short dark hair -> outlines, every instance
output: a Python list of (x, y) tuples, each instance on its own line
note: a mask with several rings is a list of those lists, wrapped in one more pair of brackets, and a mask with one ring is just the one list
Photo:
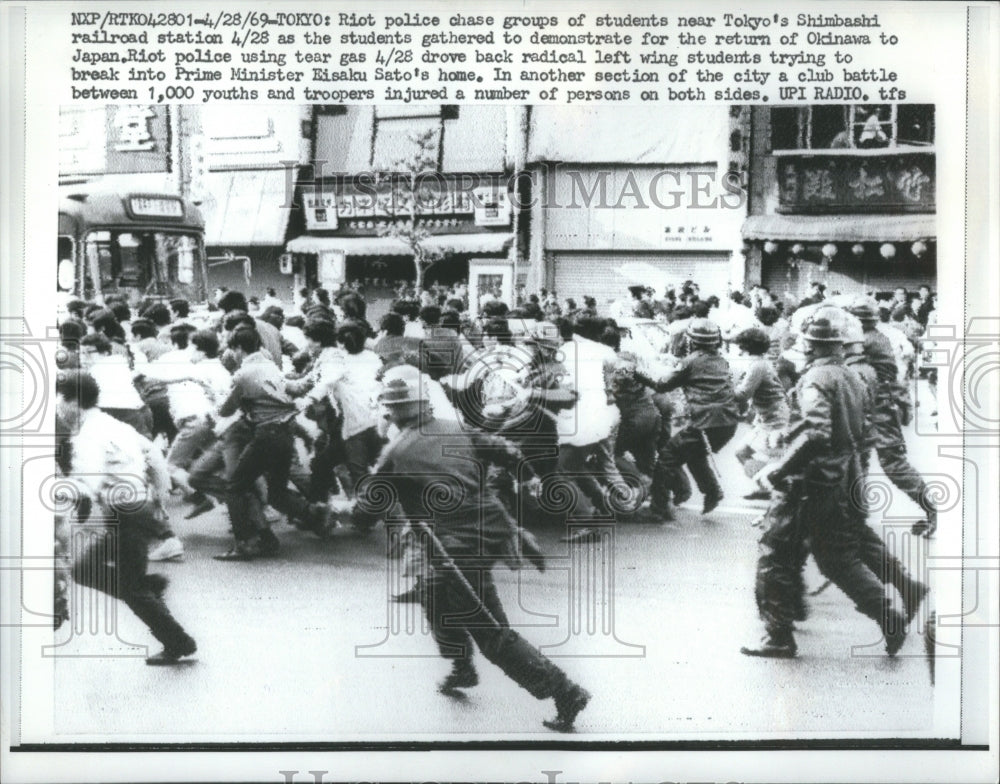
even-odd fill
[(155, 338), (157, 335), (157, 330), (153, 322), (145, 318), (141, 318), (131, 322), (131, 331), (134, 338)]
[(761, 324), (765, 326), (771, 326), (777, 322), (779, 317), (779, 312), (776, 307), (768, 306), (762, 306), (757, 309), (756, 317)]
[(197, 330), (190, 337), (191, 344), (208, 358), (213, 359), (218, 356), (220, 346), (218, 334), (210, 330)]
[(765, 332), (758, 328), (747, 328), (738, 334), (735, 341), (740, 349), (751, 355), (758, 356), (765, 355), (770, 347), (770, 340)]
[(177, 317), (182, 318), (188, 317), (190, 313), (190, 304), (186, 299), (180, 298), (175, 298), (170, 301), (170, 308)]
[(458, 331), (461, 326), (461, 320), (459, 312), (449, 308), (442, 311), (439, 324), (442, 327)]
[(89, 372), (75, 369), (73, 370), (59, 371), (56, 382), (56, 393), (62, 397), (68, 402), (76, 402), (83, 410), (92, 409), (97, 405), (100, 393), (100, 388), (97, 382)]
[(367, 330), (363, 324), (357, 321), (352, 320), (343, 322), (336, 331), (336, 337), (339, 342), (348, 353), (353, 355), (361, 353), (364, 349)]
[(79, 299), (73, 299), (68, 302), (66, 306), (67, 312), (76, 316), (82, 318), (87, 309), (88, 303)]
[(322, 304), (329, 307), (330, 303), (330, 296), (328, 291), (325, 288), (319, 287), (313, 290), (314, 297)]
[(252, 316), (243, 311), (234, 311), (227, 314), (223, 320), (223, 328), (227, 331), (233, 331), (243, 324), (255, 330), (256, 332), (256, 323)]
[(270, 324), (280, 330), (285, 322), (283, 309), (280, 307), (272, 305), (265, 309), (265, 311), (261, 314), (260, 319)]
[(503, 317), (508, 314), (509, 308), (505, 302), (495, 300), (486, 303), (482, 309), (483, 316), (487, 318)]
[(60, 338), (62, 345), (68, 348), (75, 348), (80, 339), (86, 335), (86, 326), (81, 322), (74, 319), (70, 319), (61, 323), (59, 328), (60, 334)]
[(128, 304), (122, 301), (109, 303), (109, 308), (119, 322), (130, 321), (132, 316), (131, 310)]
[(436, 326), (439, 324), (441, 316), (441, 308), (435, 305), (429, 305), (420, 309), (419, 318), (425, 323), (431, 326)]
[(92, 325), (96, 331), (103, 333), (110, 339), (118, 339), (123, 341), (125, 338), (125, 333), (118, 320), (112, 311), (105, 309), (93, 313), (92, 318)]
[(409, 320), (413, 320), (419, 315), (419, 305), (416, 301), (408, 299), (399, 299), (392, 303), (391, 311), (396, 313), (404, 317)]
[(301, 329), (305, 326), (305, 318), (300, 315), (289, 317), (289, 318), (285, 320), (284, 324), (290, 327)]
[(448, 298), (445, 304), (446, 308), (454, 310), (460, 313), (465, 309), (464, 301), (460, 298), (456, 297)]
[(108, 355), (112, 354), (112, 345), (107, 336), (100, 332), (97, 332), (84, 336), (80, 342), (81, 346), (94, 347), (99, 354)]
[(255, 353), (261, 349), (261, 340), (257, 330), (246, 325), (239, 325), (231, 334), (228, 341), (228, 348), (235, 350), (241, 350), (248, 354)]
[(190, 335), (197, 330), (192, 324), (176, 324), (170, 328), (170, 337), (171, 341), (179, 349), (185, 349), (189, 346)]
[(337, 345), (337, 331), (336, 326), (333, 322), (325, 320), (313, 320), (306, 323), (303, 331), (306, 337), (318, 343), (323, 347), (332, 347)]
[(165, 326), (171, 323), (172, 319), (172, 314), (169, 308), (161, 302), (150, 304), (141, 314), (141, 316), (153, 322), (156, 326), (161, 327)]
[(483, 337), (488, 336), (496, 338), (501, 343), (509, 343), (513, 341), (513, 336), (510, 330), (507, 319), (497, 317), (489, 319), (483, 326)]
[(708, 301), (699, 300), (694, 303), (692, 310), (694, 318), (707, 318), (711, 310), (711, 307)]
[(349, 291), (338, 296), (337, 302), (343, 311), (345, 317), (363, 320), (366, 318), (367, 304), (363, 297), (354, 291)]
[(389, 312), (384, 315), (380, 322), (380, 329), (384, 331), (389, 335), (394, 336), (403, 336), (405, 329), (405, 322), (403, 316), (397, 312)]
[(248, 304), (245, 296), (242, 292), (236, 291), (226, 291), (218, 302), (218, 306), (223, 312), (242, 311), (248, 311)]

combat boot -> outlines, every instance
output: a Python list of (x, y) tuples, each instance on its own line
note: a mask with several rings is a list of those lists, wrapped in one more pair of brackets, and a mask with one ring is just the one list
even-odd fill
[(767, 632), (758, 646), (754, 647), (741, 647), (741, 653), (748, 656), (772, 658), (794, 658), (797, 654), (797, 647), (791, 630), (776, 630)]
[(543, 721), (544, 726), (555, 731), (566, 733), (574, 732), (574, 723), (577, 716), (587, 705), (591, 698), (591, 694), (578, 685), (567, 680), (565, 686), (556, 691), (555, 699), (557, 714), (554, 719)]
[(479, 682), (478, 674), (470, 660), (466, 658), (453, 659), (452, 670), (449, 674), (439, 685), (439, 691), (444, 694), (449, 695), (461, 694), (458, 690), (476, 686)]
[(900, 592), (903, 599), (906, 619), (907, 623), (911, 623), (930, 590), (927, 585), (911, 578), (907, 577)]
[(882, 616), (883, 620), (881, 625), (885, 640), (886, 654), (892, 658), (902, 648), (907, 634), (906, 629), (906, 619), (901, 613), (893, 608), (890, 601), (886, 600)]

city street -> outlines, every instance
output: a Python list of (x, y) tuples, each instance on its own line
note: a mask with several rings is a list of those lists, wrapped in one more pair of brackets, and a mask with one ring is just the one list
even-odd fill
[[(265, 742), (382, 739), (429, 740), (446, 736), (557, 739), (540, 724), (555, 712), (551, 701), (537, 702), (477, 654), (481, 682), (462, 702), (437, 693), (436, 684), (449, 670), (423, 626), (419, 606), (390, 604), (386, 597), (406, 587), (389, 574), (382, 528), (365, 541), (342, 529), (330, 541), (320, 541), (281, 522), (274, 525), (283, 547), (278, 558), (242, 563), (219, 563), (210, 557), (229, 547), (228, 520), (222, 508), (188, 522), (179, 504), (170, 513), (187, 552), (184, 561), (150, 565), (171, 579), (166, 601), (199, 644), (196, 662), (174, 667), (148, 668), (141, 657), (156, 643), (126, 607), (118, 605), (118, 638), (141, 646), (128, 650), (105, 634), (70, 634), (68, 623), (55, 637), (67, 641), (56, 660), (56, 727), (60, 741), (222, 741)], [(648, 739), (765, 738), (770, 736), (827, 737), (851, 731), (889, 737), (931, 732), (934, 692), (923, 653), (923, 624), (915, 621), (899, 658), (885, 658), (878, 629), (834, 586), (809, 599), (810, 618), (797, 626), (798, 660), (745, 658), (738, 650), (761, 635), (752, 593), (759, 532), (751, 524), (765, 506), (740, 498), (749, 489), (729, 446), (716, 458), (728, 496), (719, 510), (702, 520), (698, 494), (671, 525), (617, 525), (612, 546), (588, 560), (584, 546), (562, 543), (562, 529), (538, 532), (551, 566), (546, 573), (494, 571), (512, 623), (534, 644), (548, 646), (557, 663), (594, 695), (577, 722), (578, 736)], [(593, 609), (593, 634), (570, 634), (567, 611), (575, 600)], [(566, 588), (593, 581), (614, 580), (603, 605), (599, 592)], [(931, 449), (911, 438), (914, 464), (928, 471)], [(807, 589), (818, 589), (824, 581), (811, 561), (806, 572)], [(389, 613), (399, 613), (400, 634), (388, 630)]]

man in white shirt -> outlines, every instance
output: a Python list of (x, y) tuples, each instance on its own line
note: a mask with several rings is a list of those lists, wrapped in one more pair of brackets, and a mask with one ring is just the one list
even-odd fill
[(156, 517), (164, 515), (161, 501), (169, 489), (169, 479), (164, 458), (150, 441), (128, 426), (101, 411), (97, 406), (100, 388), (90, 373), (67, 370), (56, 383), (57, 417), (73, 435), (69, 440), (70, 451), (69, 476), (81, 490), (78, 516), (92, 524), (104, 521), (109, 535), (116, 537), (117, 548), (104, 537), (99, 537), (75, 560), (73, 572), (76, 582), (120, 598), (147, 626), (164, 647), (162, 652), (146, 659), (149, 665), (173, 665), (196, 652), (196, 643), (172, 616), (163, 599), (168, 580), (161, 575), (147, 575), (147, 548), (151, 533), (160, 527)]
[(623, 481), (615, 465), (611, 445), (612, 434), (621, 414), (610, 393), (610, 376), (616, 357), (614, 350), (596, 341), (603, 324), (596, 318), (582, 318), (577, 321), (574, 334), (570, 335), (568, 327), (562, 326), (563, 345), (560, 350), (565, 358), (563, 363), (570, 374), (564, 386), (577, 393), (575, 408), (562, 410), (557, 416), (559, 447), (558, 472), (571, 477), (599, 512), (607, 510), (606, 491), (612, 487), (621, 487)]
[[(217, 334), (206, 329), (191, 334), (189, 349), (183, 351), (184, 362), (174, 362), (165, 357), (144, 367), (144, 376), (166, 384), (171, 415), (178, 428), (178, 434), (175, 438), (167, 457), (173, 481), (188, 493), (188, 501), (204, 507), (198, 514), (214, 506), (208, 497), (190, 487), (188, 480), (188, 472), (194, 462), (216, 439), (213, 414), (216, 408), (227, 396), (232, 385), (232, 377), (218, 359), (219, 343)], [(178, 360), (183, 352), (177, 351)]]
[[(383, 442), (377, 431), (378, 396), (382, 388), (378, 376), (382, 368), (382, 362), (378, 355), (365, 348), (365, 331), (360, 324), (349, 322), (340, 327), (336, 334), (343, 351), (324, 349), (317, 360), (315, 371), (315, 383), (298, 405), (303, 409), (325, 396), (332, 406), (342, 414), (341, 434), (345, 463), (349, 479), (345, 489), (352, 497), (357, 484), (365, 477), (381, 450)], [(314, 326), (308, 326), (305, 333), (312, 341), (316, 335)]]

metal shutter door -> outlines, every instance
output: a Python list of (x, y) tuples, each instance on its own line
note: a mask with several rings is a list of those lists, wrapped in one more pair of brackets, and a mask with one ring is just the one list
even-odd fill
[[(723, 299), (727, 293), (730, 260), (728, 254), (678, 253), (552, 252), (551, 286), (561, 300), (572, 296), (582, 307), (583, 295), (594, 296), (600, 308), (615, 300), (631, 297), (627, 288), (632, 282), (615, 272), (621, 265), (631, 262), (643, 262), (663, 271), (669, 280), (679, 287), (687, 278), (699, 284), (702, 299), (714, 294)], [(655, 296), (662, 297), (663, 291), (657, 291)]]

